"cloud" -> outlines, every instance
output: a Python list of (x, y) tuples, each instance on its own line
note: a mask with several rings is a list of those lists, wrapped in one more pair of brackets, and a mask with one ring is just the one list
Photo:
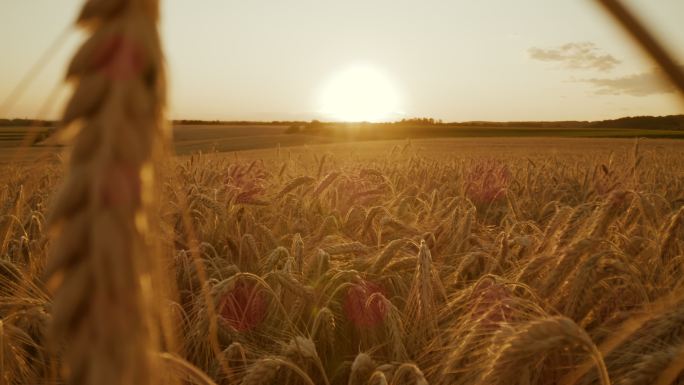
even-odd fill
[[(595, 87), (596, 94), (603, 95), (621, 95), (621, 94), (641, 97), (650, 95), (671, 93), (675, 92), (675, 87), (665, 80), (660, 70), (654, 69), (649, 72), (628, 75), (620, 77), (606, 78), (593, 78), (580, 80), (580, 82), (588, 83)], [(680, 67), (684, 70), (684, 66)]]
[(573, 69), (594, 69), (602, 71), (610, 71), (621, 62), (611, 55), (603, 52), (593, 43), (589, 42), (572, 42), (555, 48), (545, 49), (533, 47), (528, 50), (529, 55), (533, 59), (541, 61), (562, 63), (565, 67)]

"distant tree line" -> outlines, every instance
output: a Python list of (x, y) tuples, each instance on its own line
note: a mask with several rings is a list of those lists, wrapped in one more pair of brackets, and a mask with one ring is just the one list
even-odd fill
[(661, 116), (657, 117), (653, 116), (641, 116), (620, 118), (618, 119), (593, 122), (593, 127), (614, 128), (632, 128), (657, 129), (684, 130), (684, 115), (671, 115), (667, 116)]
[(10, 126), (15, 127), (55, 127), (58, 123), (56, 121), (44, 120), (22, 119), (0, 119), (0, 127), (6, 127)]
[(670, 115), (668, 116), (642, 116), (626, 117), (615, 119), (596, 121), (522, 121), (500, 122), (481, 121), (463, 122), (448, 123), (449, 126), (464, 127), (531, 127), (548, 128), (552, 127), (559, 128), (623, 128), (646, 129), (671, 130), (684, 130), (684, 115)]
[(290, 125), (285, 133), (331, 133), (338, 134), (347, 131), (356, 131), (389, 129), (398, 130), (421, 129), (440, 130), (457, 127), (472, 128), (566, 128), (570, 129), (607, 128), (618, 128), (652, 130), (684, 130), (684, 115), (671, 115), (667, 116), (639, 116), (597, 121), (483, 121), (445, 122), (431, 118), (412, 118), (394, 122), (379, 123), (359, 122), (352, 123), (346, 122), (322, 122), (318, 120), (313, 120), (309, 122), (297, 122)]
[(443, 124), (443, 120), (439, 119), (436, 120), (432, 118), (410, 118), (408, 119), (403, 119), (400, 121), (395, 123), (395, 124), (400, 125), (439, 125)]
[[(192, 120), (185, 119), (171, 121), (175, 125), (234, 125), (238, 126), (251, 125), (261, 125), (288, 126), (286, 133), (313, 132), (334, 128), (339, 129), (385, 128), (432, 127), (436, 128), (461, 127), (515, 127), (548, 128), (626, 128), (664, 130), (684, 130), (684, 115), (669, 115), (667, 116), (637, 116), (597, 121), (482, 121), (444, 122), (440, 119), (426, 118), (409, 118), (394, 122), (380, 123), (374, 123), (362, 122), (358, 123), (336, 122), (322, 122), (318, 120), (304, 121), (254, 121)], [(21, 119), (0, 119), (0, 127), (55, 127), (60, 123), (52, 120), (38, 120), (19, 118)]]
[(307, 122), (301, 121), (250, 121), (246, 120), (236, 121), (212, 120), (190, 120), (185, 119), (181, 120), (173, 120), (171, 124), (178, 125), (242, 125), (240, 126), (249, 125), (268, 125), (281, 126), (297, 124), (304, 124)]

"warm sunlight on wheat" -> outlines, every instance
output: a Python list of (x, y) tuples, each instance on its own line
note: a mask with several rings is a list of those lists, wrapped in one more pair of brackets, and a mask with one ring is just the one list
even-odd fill
[[(676, 59), (619, 0), (599, 0), (667, 74), (673, 84), (657, 82), (658, 70), (643, 73), (609, 72), (630, 61), (585, 41), (526, 47), (528, 61), (521, 60), (520, 35), (509, 33), (507, 21), (534, 32), (534, 18), (519, 10), (522, 2), (407, 2), (348, 0), (344, 2), (214, 2), (210, 5), (181, 1), (166, 4), (184, 17), (182, 34), (160, 21), (174, 16), (156, 0), (85, 0), (75, 24), (85, 33), (65, 71), (72, 89), (59, 120), (0, 119), (0, 385), (684, 385), (684, 115), (643, 116), (668, 110), (667, 95), (684, 89), (684, 75)], [(0, 104), (0, 115), (36, 105), (35, 96), (22, 105), (20, 97), (58, 47), (53, 45)], [(545, 10), (543, 24), (563, 29), (556, 11), (576, 30), (591, 36), (592, 27), (572, 15), (575, 0), (559, 0)], [(557, 121), (446, 121), (430, 113), (523, 116), (546, 109)], [(0, 22), (0, 41), (12, 41), (10, 67), (0, 67), (0, 95), (16, 71), (3, 70), (24, 62), (17, 41), (31, 41), (32, 34), (4, 36), (20, 27)], [(630, 100), (642, 115), (598, 120), (560, 120), (579, 106), (604, 116), (627, 110)], [(18, 1), (0, 5), (0, 10), (33, 10), (30, 30), (43, 30), (36, 6), (55, 11), (51, 2)], [(543, 77), (531, 67), (546, 65), (578, 74), (564, 84), (532, 82)], [(167, 121), (167, 82), (180, 84), (170, 103), (200, 116)], [(200, 120), (214, 113), (230, 115), (237, 104), (239, 112), (273, 120)], [(164, 55), (160, 30), (186, 48)], [(191, 82), (167, 72), (167, 61), (181, 72), (193, 67)], [(464, 32), (442, 45), (455, 26)], [(515, 77), (521, 65), (535, 76)], [(258, 60), (271, 49), (278, 60)], [(63, 0), (58, 7), (66, 7), (82, 0)], [(184, 21), (200, 14), (203, 24)], [(593, 96), (577, 90), (593, 85)], [(533, 33), (538, 42), (554, 39)], [(670, 1), (667, 11), (682, 9)]]
[[(487, 153), (500, 144), (474, 138), (471, 142), (425, 141), (356, 146), (357, 156), (349, 158), (349, 147), (339, 145), (246, 152), (238, 156), (215, 154), (182, 157), (159, 164), (166, 176), (160, 210), (152, 220), (164, 223), (159, 238), (170, 252), (163, 257), (179, 296), (161, 301), (173, 315), (174, 343), (165, 357), (172, 370), (165, 374), (194, 383), (241, 384), (552, 384), (580, 373), (577, 384), (651, 384), (654, 376), (677, 362), (682, 342), (681, 263), (684, 251), (684, 157), (679, 145), (661, 141), (590, 140), (538, 141), (535, 148), (522, 146), (505, 156)], [(55, 309), (39, 280), (45, 270), (44, 216), (55, 185), (62, 177), (58, 164), (2, 167), (3, 230), (2, 297), (5, 378), (12, 384), (42, 383), (63, 360), (47, 351), (46, 329)], [(620, 340), (610, 351), (600, 350), (617, 336)], [(561, 151), (545, 148), (549, 143), (563, 144)], [(674, 306), (656, 306), (666, 296)], [(633, 332), (616, 334), (627, 325)]]

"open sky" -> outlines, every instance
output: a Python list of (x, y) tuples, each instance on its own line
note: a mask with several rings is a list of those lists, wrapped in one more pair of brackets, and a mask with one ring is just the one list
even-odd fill
[[(431, 117), (448, 121), (483, 120), (592, 120), (644, 114), (659, 115), (681, 113), (681, 106), (671, 88), (657, 79), (652, 64), (592, 0), (241, 0), (163, 0), (162, 30), (171, 83), (170, 110), (172, 118), (253, 120), (338, 119), (393, 120), (414, 117)], [(57, 118), (70, 89), (62, 83), (64, 68), (84, 35), (71, 26), (82, 0), (1, 0), (0, 11), (0, 117)], [(628, 4), (648, 23), (684, 63), (684, 33), (680, 26), (684, 11), (684, 0), (627, 0)], [(56, 41), (62, 41), (20, 98), (13, 98), (10, 110), (2, 107), (14, 88)]]

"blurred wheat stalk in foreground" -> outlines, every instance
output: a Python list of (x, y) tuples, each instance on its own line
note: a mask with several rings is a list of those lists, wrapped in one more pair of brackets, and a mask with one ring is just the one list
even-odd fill
[(630, 11), (619, 0), (597, 0), (597, 2), (605, 8), (655, 62), (660, 67), (667, 78), (679, 91), (679, 96), (684, 100), (684, 72), (663, 45), (656, 39), (652, 35)]
[(56, 233), (46, 271), (56, 289), (53, 306), (53, 334), (57, 341), (67, 343), (63, 353), (66, 378), (73, 384), (150, 384), (150, 354), (155, 339), (146, 310), (151, 284), (149, 254), (145, 248), (146, 219), (144, 208), (151, 197), (152, 171), (150, 161), (156, 143), (162, 131), (165, 84), (157, 26), (158, 0), (96, 0), (86, 2), (77, 22), (91, 34), (69, 64), (67, 78), (78, 83), (62, 117), (64, 126), (80, 127), (73, 144), (68, 174), (54, 205), (49, 222)]

